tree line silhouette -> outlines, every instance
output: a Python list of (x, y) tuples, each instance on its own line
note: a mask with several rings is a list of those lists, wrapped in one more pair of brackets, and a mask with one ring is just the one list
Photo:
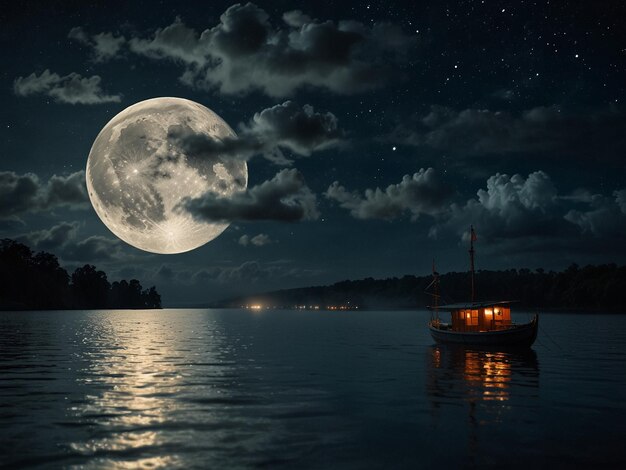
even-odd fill
[[(521, 308), (536, 308), (597, 311), (626, 311), (626, 267), (614, 264), (592, 265), (583, 267), (573, 264), (562, 272), (524, 269), (513, 269), (497, 271), (484, 270), (476, 271), (476, 300), (517, 300)], [(432, 304), (432, 297), (426, 292), (433, 276), (416, 277), (411, 274), (399, 278), (377, 279), (369, 278), (352, 281), (347, 280), (331, 285), (284, 290), (226, 300), (211, 305), (217, 307), (239, 307), (243, 305), (258, 304), (280, 308), (291, 308), (296, 305), (313, 306), (349, 305), (367, 309), (390, 309), (423, 308)], [(468, 272), (453, 272), (440, 275), (442, 303), (464, 302), (470, 299), (470, 280)]]
[(34, 253), (28, 246), (10, 239), (2, 239), (0, 243), (0, 310), (57, 309), (90, 309), (113, 308), (150, 309), (161, 308), (161, 297), (154, 286), (144, 290), (137, 279), (109, 282), (105, 273), (94, 266), (88, 264), (78, 268), (70, 275), (60, 266), (56, 255), (42, 251)]

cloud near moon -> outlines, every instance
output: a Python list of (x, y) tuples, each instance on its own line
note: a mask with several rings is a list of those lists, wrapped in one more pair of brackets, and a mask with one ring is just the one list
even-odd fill
[(208, 192), (199, 197), (193, 198), (186, 198), (177, 209), (181, 212), (191, 214), (195, 220), (215, 222), (224, 221), (253, 221), (268, 220), (286, 222), (295, 222), (303, 220), (316, 220), (319, 216), (316, 196), (307, 185), (301, 173), (295, 169), (284, 169), (278, 173), (271, 179), (244, 191), (238, 192), (228, 198), (216, 192)]
[(170, 130), (168, 137), (172, 139), (186, 151), (193, 154), (211, 157), (218, 155), (226, 155), (241, 159), (248, 160), (253, 156), (259, 154), (276, 164), (289, 165), (292, 161), (283, 154), (285, 150), (296, 156), (307, 157), (316, 152), (344, 145), (344, 132), (339, 128), (336, 116), (330, 112), (315, 111), (313, 107), (307, 104), (301, 107), (291, 101), (287, 101), (256, 113), (247, 124), (241, 124), (238, 135), (217, 140), (202, 133), (196, 133), (180, 126), (173, 126)]

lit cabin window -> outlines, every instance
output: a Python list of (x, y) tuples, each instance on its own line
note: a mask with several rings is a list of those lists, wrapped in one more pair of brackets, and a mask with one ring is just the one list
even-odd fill
[(472, 311), (467, 311), (465, 312), (466, 324), (468, 326), (478, 326), (478, 310), (470, 310)]
[(501, 310), (499, 308), (495, 308), (494, 311), (496, 316), (501, 316), (502, 314)]
[(486, 308), (484, 311), (485, 318), (488, 320), (492, 320), (493, 318), (493, 309), (489, 308)]

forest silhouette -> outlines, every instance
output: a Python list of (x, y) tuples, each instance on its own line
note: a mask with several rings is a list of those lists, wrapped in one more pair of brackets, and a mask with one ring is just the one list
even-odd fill
[[(529, 269), (512, 269), (496, 271), (480, 270), (475, 274), (477, 300), (507, 300), (518, 301), (519, 307), (575, 311), (626, 311), (624, 296), (626, 292), (626, 267), (614, 264), (590, 265), (581, 268), (576, 263), (561, 272), (549, 271), (540, 268), (533, 271)], [(292, 308), (296, 306), (318, 306), (322, 308), (334, 306), (358, 307), (362, 309), (409, 309), (424, 308), (434, 302), (428, 292), (433, 276), (420, 276), (407, 275), (400, 278), (348, 280), (339, 282), (332, 285), (290, 289), (234, 298), (211, 304), (212, 307), (237, 307), (255, 304), (280, 308)], [(440, 276), (442, 303), (464, 302), (470, 300), (470, 275), (466, 272), (450, 272)]]
[(70, 276), (66, 270), (61, 267), (56, 256), (50, 253), (42, 251), (34, 253), (28, 246), (10, 239), (2, 239), (0, 243), (0, 310), (92, 309), (112, 308), (121, 309), (150, 309), (161, 308), (161, 297), (154, 286), (144, 290), (137, 279), (109, 282), (106, 273), (89, 264), (77, 268)]

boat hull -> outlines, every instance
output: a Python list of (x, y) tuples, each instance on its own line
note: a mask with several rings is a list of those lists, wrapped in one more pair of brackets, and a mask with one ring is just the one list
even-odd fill
[(498, 330), (486, 332), (460, 332), (440, 329), (431, 325), (429, 327), (432, 337), (437, 343), (454, 344), (458, 344), (487, 347), (530, 347), (534, 342), (537, 336), (538, 326), (538, 315), (535, 315), (531, 322), (503, 330)]

